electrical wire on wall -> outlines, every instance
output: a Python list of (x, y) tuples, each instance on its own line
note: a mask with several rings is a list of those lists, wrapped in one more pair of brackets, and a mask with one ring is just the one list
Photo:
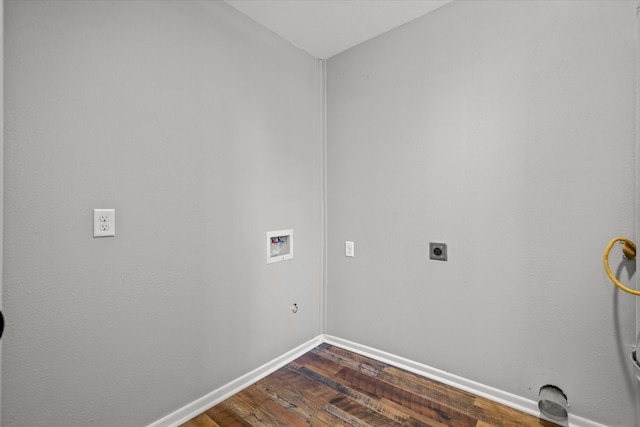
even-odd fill
[(635, 243), (628, 239), (621, 237), (615, 237), (607, 246), (604, 253), (604, 264), (605, 270), (610, 279), (616, 286), (624, 291), (637, 296), (640, 296), (640, 292), (627, 287), (617, 280), (613, 274), (609, 265), (609, 254), (614, 245), (620, 241), (623, 245), (623, 255), (629, 260), (635, 259), (636, 255), (636, 247)]

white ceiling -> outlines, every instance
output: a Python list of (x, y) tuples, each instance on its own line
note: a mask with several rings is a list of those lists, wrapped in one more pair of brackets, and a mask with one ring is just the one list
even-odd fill
[(224, 0), (230, 5), (280, 36), (317, 58), (325, 59), (428, 13), (453, 0)]

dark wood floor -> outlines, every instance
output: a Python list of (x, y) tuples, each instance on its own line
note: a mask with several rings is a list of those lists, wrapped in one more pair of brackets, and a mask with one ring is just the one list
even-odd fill
[(486, 427), (557, 426), (551, 423), (460, 390), (327, 344), (322, 344), (291, 363), (189, 421), (180, 427), (273, 426), (372, 426), (432, 427), (461, 426)]

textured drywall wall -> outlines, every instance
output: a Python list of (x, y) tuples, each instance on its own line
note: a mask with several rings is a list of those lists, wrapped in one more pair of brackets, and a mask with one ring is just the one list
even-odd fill
[[(142, 426), (150, 423), (320, 334), (319, 311), (321, 153), (320, 75), (317, 61), (251, 21), (223, 2), (167, 1), (5, 1), (5, 213), (4, 304), (8, 327), (3, 338), (3, 424), (7, 426)], [(267, 266), (265, 260), (265, 231), (294, 228), (296, 259)], [(116, 208), (117, 237), (92, 239), (92, 208)], [(301, 308), (295, 316), (289, 309), (294, 301)]]
[[(602, 268), (602, 253), (611, 237), (635, 235), (635, 78), (636, 2), (454, 2), (424, 17), (328, 60), (328, 333), (399, 355), (536, 401), (539, 386), (556, 383), (569, 395), (571, 413), (607, 425), (634, 426), (634, 396), (637, 386), (627, 357), (635, 340), (635, 299), (613, 288)], [(623, 281), (635, 282), (635, 264), (621, 262), (619, 249), (610, 260)], [(449, 262), (428, 260), (428, 241), (449, 243)], [(355, 258), (344, 257), (344, 241), (355, 241)]]

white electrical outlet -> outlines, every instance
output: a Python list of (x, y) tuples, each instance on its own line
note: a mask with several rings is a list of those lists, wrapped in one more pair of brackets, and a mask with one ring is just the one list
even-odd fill
[(115, 236), (115, 209), (94, 209), (93, 224), (93, 237), (110, 237)]

